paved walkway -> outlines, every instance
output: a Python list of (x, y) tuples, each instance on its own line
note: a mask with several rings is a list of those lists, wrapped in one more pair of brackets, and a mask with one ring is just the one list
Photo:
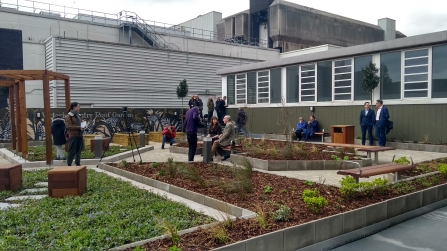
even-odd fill
[(444, 231), (447, 227), (447, 207), (445, 207), (432, 212), (410, 220), (397, 225), (373, 235), (345, 245), (332, 250), (341, 251), (374, 251), (378, 250), (395, 251), (437, 251), (446, 250), (447, 236)]

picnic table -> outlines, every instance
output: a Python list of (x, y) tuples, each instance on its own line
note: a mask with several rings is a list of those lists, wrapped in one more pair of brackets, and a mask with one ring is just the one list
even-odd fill
[(386, 151), (395, 150), (395, 148), (391, 147), (371, 146), (360, 145), (350, 144), (330, 143), (327, 143), (324, 145), (335, 147), (355, 148), (359, 150), (357, 151), (362, 151), (367, 153), (368, 158), (371, 158), (371, 153), (374, 153), (374, 159), (373, 163), (374, 165), (378, 165), (378, 152), (382, 152)]

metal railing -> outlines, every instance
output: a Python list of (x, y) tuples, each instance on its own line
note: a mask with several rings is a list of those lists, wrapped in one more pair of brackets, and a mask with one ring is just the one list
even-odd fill
[(246, 38), (242, 36), (236, 36), (229, 34), (218, 35), (218, 33), (213, 31), (190, 27), (142, 19), (133, 12), (127, 11), (122, 11), (115, 14), (77, 8), (29, 0), (0, 0), (0, 7), (14, 9), (19, 11), (30, 12), (43, 15), (88, 21), (99, 23), (114, 25), (120, 25), (126, 21), (131, 21), (129, 16), (133, 15), (137, 18), (140, 25), (145, 27), (144, 29), (156, 34), (161, 33), (178, 35), (224, 42), (238, 44), (263, 47), (268, 48), (268, 41), (250, 37)]

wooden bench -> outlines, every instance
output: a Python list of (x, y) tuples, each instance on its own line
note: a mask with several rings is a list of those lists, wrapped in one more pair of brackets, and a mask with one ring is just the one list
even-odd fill
[(232, 146), (231, 145), (224, 148), (225, 151), (230, 151), (231, 154), (234, 154), (234, 150), (237, 149), (242, 149), (242, 145), (238, 145)]
[[(362, 167), (358, 162), (348, 161), (342, 161), (340, 165), (340, 171), (337, 172), (337, 174), (344, 175), (349, 175), (353, 177), (358, 184), (360, 178), (367, 178), (378, 175), (391, 173), (395, 173), (395, 180), (400, 180), (401, 178), (400, 172), (406, 170), (410, 169), (415, 168), (412, 158), (410, 157), (411, 161), (410, 164), (399, 164), (391, 163), (385, 164), (366, 167)], [(359, 167), (353, 169), (341, 170), (344, 163), (351, 163), (356, 165)], [(393, 160), (394, 160), (394, 155)]]
[(86, 166), (66, 166), (62, 167), (57, 167), (49, 171), (48, 172), (48, 191), (50, 197), (58, 198), (66, 196), (78, 196), (85, 192), (87, 188)]
[(356, 151), (362, 151), (367, 152), (368, 159), (369, 158), (371, 158), (371, 152), (375, 152), (374, 163), (376, 166), (378, 163), (378, 152), (388, 151), (393, 150), (395, 150), (395, 148), (391, 147), (371, 146), (359, 145), (351, 144), (331, 143), (324, 144), (330, 147), (335, 147), (354, 148), (358, 150)]
[(22, 165), (20, 164), (3, 164), (5, 165), (0, 165), (0, 191), (5, 191), (3, 190), (11, 191), (15, 190), (20, 187), (22, 186)]
[(321, 136), (321, 142), (324, 143), (324, 136), (327, 135), (331, 135), (329, 133), (323, 132), (315, 132), (316, 133), (313, 135), (317, 135)]

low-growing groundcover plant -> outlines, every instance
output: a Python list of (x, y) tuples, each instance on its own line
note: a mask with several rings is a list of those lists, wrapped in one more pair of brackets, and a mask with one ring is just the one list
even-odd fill
[[(184, 206), (143, 190), (134, 187), (129, 184), (92, 170), (88, 170), (88, 191), (81, 196), (56, 199), (47, 197), (41, 200), (31, 200), (25, 201), (22, 207), (5, 211), (0, 211), (0, 250), (104, 250), (129, 243), (162, 235), (162, 230), (156, 226), (160, 223), (156, 219), (165, 219), (175, 226), (180, 230), (212, 222), (213, 220)], [(30, 188), (37, 182), (46, 181), (47, 169), (37, 171), (24, 171), (24, 188)]]
[[(42, 161), (46, 160), (46, 147), (44, 146), (30, 146), (28, 151), (33, 154), (29, 154), (28, 159), (30, 161)], [(107, 157), (130, 150), (131, 150), (130, 146), (109, 146), (109, 150), (106, 151), (104, 157)], [(90, 147), (89, 146), (85, 146), (85, 150), (81, 152), (81, 159), (94, 159), (95, 157), (94, 152), (90, 151)], [(53, 158), (56, 158), (57, 154), (56, 153), (56, 149), (53, 145)], [(12, 150), (12, 147), (7, 150)]]

